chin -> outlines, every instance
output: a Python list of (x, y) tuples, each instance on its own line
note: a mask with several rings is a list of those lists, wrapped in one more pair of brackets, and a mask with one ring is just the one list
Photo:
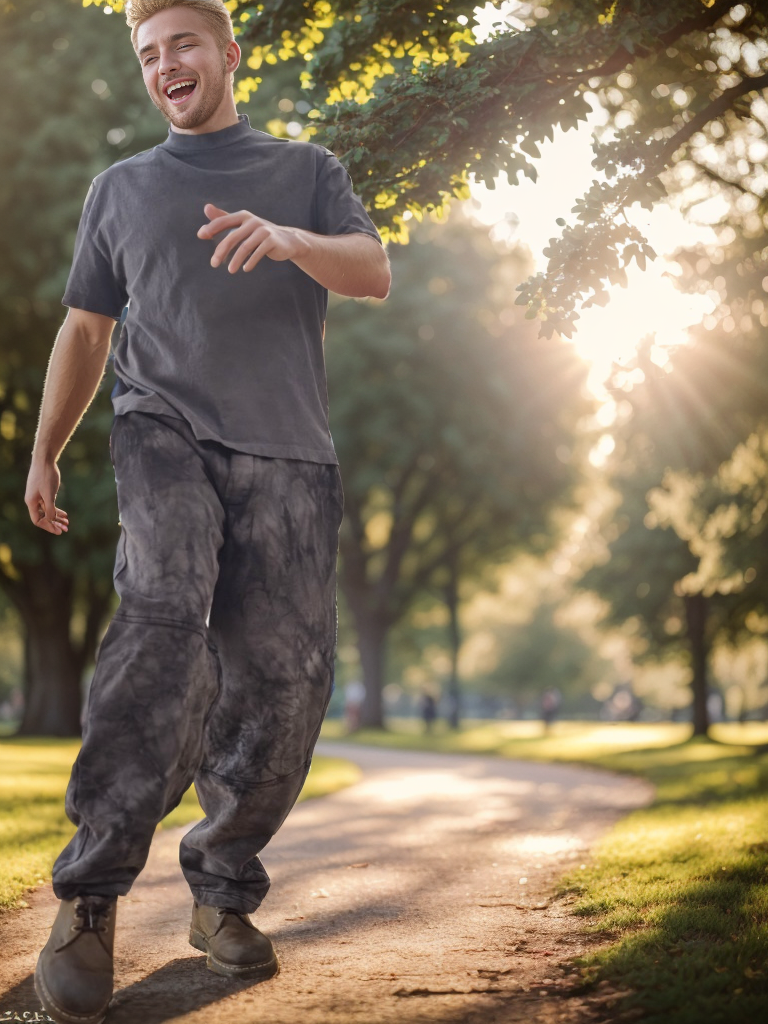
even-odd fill
[(181, 129), (190, 129), (196, 127), (203, 122), (204, 118), (202, 119), (193, 111), (183, 113), (169, 112), (168, 118), (169, 122), (174, 126)]
[(155, 104), (158, 108), (167, 122), (177, 128), (182, 129), (189, 129), (194, 128), (205, 121), (207, 116), (204, 111), (201, 112), (196, 110), (184, 111), (169, 110), (165, 104)]

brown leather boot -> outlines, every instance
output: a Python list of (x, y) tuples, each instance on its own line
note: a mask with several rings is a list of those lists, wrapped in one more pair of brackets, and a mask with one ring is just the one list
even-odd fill
[(61, 1024), (102, 1024), (113, 992), (113, 951), (117, 898), (83, 895), (69, 901), (62, 900), (49, 938), (38, 959), (34, 981), (36, 991), (47, 1014)]
[(279, 969), (277, 958), (270, 939), (257, 929), (246, 914), (230, 909), (198, 904), (195, 900), (193, 907), (189, 941), (193, 947), (207, 953), (207, 968), (218, 974), (231, 977), (267, 978), (277, 973)]

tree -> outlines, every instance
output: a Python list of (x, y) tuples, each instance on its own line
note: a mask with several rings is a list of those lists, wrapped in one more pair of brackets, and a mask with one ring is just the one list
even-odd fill
[[(659, 580), (672, 585), (686, 612), (697, 675), (703, 680), (709, 651), (715, 643), (750, 643), (765, 611), (767, 570), (764, 542), (766, 461), (764, 455), (768, 390), (768, 349), (765, 344), (768, 309), (765, 300), (768, 247), (765, 160), (768, 150), (768, 106), (764, 99), (767, 44), (765, 10), (756, 4), (734, 6), (716, 33), (693, 33), (659, 55), (652, 66), (638, 66), (601, 91), (601, 100), (613, 112), (608, 131), (630, 125), (637, 138), (664, 137), (658, 125), (672, 105), (687, 139), (662, 177), (664, 186), (691, 220), (706, 207), (713, 232), (711, 241), (674, 254), (680, 288), (709, 296), (715, 308), (690, 334), (690, 342), (673, 353), (664, 373), (646, 357), (641, 370), (642, 383), (632, 387), (625, 372), (617, 383), (635, 412), (644, 404), (649, 408), (639, 429), (655, 452), (653, 470), (642, 479), (648, 495), (638, 493), (632, 531), (639, 548), (651, 543), (641, 519), (665, 529), (672, 549), (680, 542), (688, 548), (661, 565)], [(706, 106), (706, 76), (714, 76), (719, 94)], [(698, 705), (703, 708), (704, 685), (698, 685)], [(608, 574), (620, 572), (618, 561), (605, 568)], [(638, 429), (635, 418), (625, 429)]]
[[(679, 348), (663, 373), (650, 359), (651, 338), (639, 351), (636, 367), (618, 369), (612, 382), (620, 387), (624, 412), (613, 430), (617, 446), (607, 466), (607, 475), (621, 502), (608, 523), (606, 560), (589, 570), (581, 582), (610, 601), (608, 619), (613, 625), (634, 621), (645, 644), (645, 657), (657, 658), (682, 651), (690, 662), (694, 732), (705, 735), (709, 725), (707, 711), (707, 664), (715, 641), (735, 638), (745, 628), (751, 609), (764, 605), (763, 582), (755, 583), (757, 572), (743, 572), (734, 580), (735, 567), (723, 561), (716, 525), (723, 527), (731, 540), (738, 535), (734, 506), (726, 523), (722, 516), (729, 486), (731, 507), (735, 493), (733, 468), (729, 469), (733, 449), (746, 423), (749, 398), (739, 386), (742, 376), (730, 362), (731, 374), (714, 354), (696, 344)], [(758, 556), (754, 548), (762, 528), (748, 531), (751, 560)], [(743, 481), (743, 503), (754, 508), (748, 479)], [(732, 457), (743, 463), (738, 446)], [(764, 481), (752, 481), (764, 494)]]
[(535, 339), (510, 302), (511, 283), (520, 278), (520, 256), (498, 252), (486, 233), (452, 216), (446, 224), (424, 222), (413, 232), (411, 245), (391, 250), (393, 289), (386, 303), (345, 301), (334, 305), (326, 338), (332, 431), (345, 481), (345, 518), (340, 537), (340, 584), (356, 628), (367, 695), (363, 723), (377, 727), (383, 724), (381, 699), (387, 636), (425, 589), (440, 594), (523, 544), (542, 551), (549, 545), (548, 511), (566, 499), (577, 472), (578, 453), (573, 450), (573, 423), (588, 405), (583, 395), (584, 369), (566, 343)]
[(661, 467), (652, 465), (653, 444), (634, 424), (633, 443), (622, 450), (626, 461), (622, 464), (618, 459), (610, 478), (611, 485), (619, 494), (620, 504), (606, 525), (609, 541), (605, 559), (594, 565), (581, 580), (581, 585), (600, 594), (609, 603), (604, 623), (611, 626), (632, 625), (636, 640), (635, 657), (641, 660), (680, 656), (688, 660), (691, 670), (692, 716), (695, 734), (706, 734), (709, 727), (707, 708), (708, 685), (707, 660), (714, 639), (715, 619), (711, 614), (712, 601), (699, 592), (684, 595), (679, 588), (680, 579), (696, 570), (697, 562), (686, 542), (672, 530), (659, 528), (650, 511), (646, 495), (657, 482)]
[[(706, 658), (715, 643), (748, 643), (766, 605), (768, 570), (763, 541), (766, 464), (763, 454), (768, 392), (768, 348), (764, 345), (768, 311), (764, 300), (766, 273), (766, 192), (762, 162), (768, 150), (768, 109), (762, 97), (739, 103), (692, 133), (688, 149), (664, 176), (666, 186), (690, 218), (695, 218), (699, 205), (718, 201), (720, 215), (714, 219), (712, 241), (674, 254), (681, 289), (708, 294), (715, 309), (690, 334), (690, 342), (674, 351), (663, 373), (644, 353), (638, 365), (642, 381), (634, 387), (623, 370), (615, 380), (634, 412), (626, 431), (640, 431), (653, 454), (653, 469), (636, 482), (638, 519), (633, 521), (638, 548), (663, 544), (658, 536), (652, 543), (640, 523), (643, 519), (665, 529), (672, 549), (682, 543), (686, 549), (663, 561), (656, 579), (683, 604), (694, 665), (697, 731), (704, 731)], [(628, 94), (615, 96), (614, 119), (630, 115), (640, 131), (647, 131), (659, 114), (653, 107), (668, 104), (670, 95), (678, 93), (678, 106), (686, 107), (693, 96), (683, 69), (695, 66), (696, 40), (689, 49), (668, 53), (663, 63), (667, 85), (631, 101)], [(750, 62), (749, 37), (762, 23), (743, 8), (741, 33), (725, 31), (708, 42), (724, 89), (733, 84), (734, 69)], [(620, 573), (620, 561), (604, 571)], [(620, 486), (626, 496), (628, 480)]]
[(697, 561), (695, 569), (678, 581), (682, 593), (700, 593), (708, 597), (719, 595), (728, 599), (730, 613), (725, 626), (729, 643), (748, 642), (767, 629), (764, 618), (768, 604), (768, 558), (765, 551), (765, 532), (768, 527), (768, 428), (764, 425), (743, 443), (710, 475), (683, 469), (665, 473), (661, 485), (649, 492), (648, 498), (653, 514), (660, 525), (670, 528), (685, 541)]

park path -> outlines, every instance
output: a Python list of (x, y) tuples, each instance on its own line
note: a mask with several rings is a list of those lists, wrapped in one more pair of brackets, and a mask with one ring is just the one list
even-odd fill
[[(191, 901), (178, 866), (178, 842), (186, 828), (158, 833), (147, 866), (128, 897), (119, 900), (116, 949), (116, 993), (105, 1024), (298, 1024), (542, 1024), (604, 1020), (613, 994), (576, 995), (567, 963), (590, 947), (579, 920), (570, 914), (569, 898), (555, 896), (556, 879), (585, 860), (595, 839), (626, 812), (651, 801), (653, 789), (645, 782), (587, 768), (465, 756), (387, 750), (340, 743), (320, 743), (316, 752), (349, 758), (363, 769), (362, 781), (344, 791), (298, 805), (263, 855), (273, 886), (253, 921), (272, 937), (281, 960), (281, 973), (263, 983), (232, 982), (206, 971), (203, 957), (186, 943)], [(29, 895), (29, 907), (0, 916), (0, 1020), (34, 1020), (39, 1006), (32, 987), (34, 964), (55, 915), (56, 901), (48, 885)]]

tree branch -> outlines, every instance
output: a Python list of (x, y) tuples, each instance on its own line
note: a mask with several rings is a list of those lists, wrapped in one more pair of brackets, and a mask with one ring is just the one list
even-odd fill
[(625, 67), (639, 59), (644, 59), (661, 49), (665, 48), (691, 32), (706, 28), (715, 23), (726, 14), (734, 5), (733, 0), (718, 0), (712, 7), (704, 8), (701, 13), (685, 19), (673, 28), (659, 36), (659, 45), (656, 50), (650, 49), (637, 49), (634, 54), (621, 45), (599, 68), (590, 70), (587, 77), (609, 77), (621, 71)]
[(768, 88), (768, 73), (755, 78), (745, 78), (736, 86), (728, 90), (702, 110), (676, 132), (666, 145), (661, 148), (654, 163), (657, 169), (655, 173), (659, 173), (670, 161), (675, 152), (698, 131), (711, 121), (725, 113), (739, 97), (754, 91), (761, 91)]

